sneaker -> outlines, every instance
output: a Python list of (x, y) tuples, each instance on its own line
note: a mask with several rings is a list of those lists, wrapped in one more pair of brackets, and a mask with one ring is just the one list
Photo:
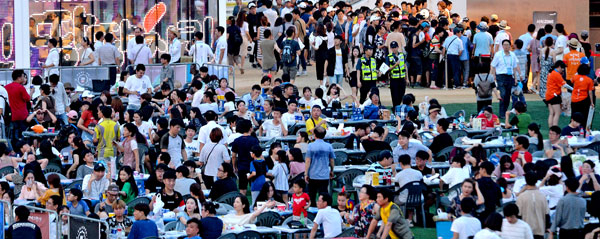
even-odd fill
[(301, 75), (307, 75), (306, 69), (305, 71), (304, 69), (301, 73)]
[(253, 68), (257, 68), (257, 64), (254, 64), (253, 62), (252, 66)]

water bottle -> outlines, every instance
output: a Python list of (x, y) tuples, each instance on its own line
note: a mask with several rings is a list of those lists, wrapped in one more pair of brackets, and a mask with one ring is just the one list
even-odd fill
[(219, 101), (219, 105), (218, 108), (219, 106), (218, 110), (221, 112), (224, 112), (225, 111), (224, 106), (224, 101), (219, 100), (221, 101)]
[(347, 101), (345, 104), (345, 109), (348, 109), (349, 107), (349, 105)]
[(125, 233), (121, 225), (122, 224), (118, 224), (117, 229), (117, 236), (120, 237), (124, 237), (125, 235)]
[(117, 237), (117, 229), (115, 228), (111, 228), (111, 230), (109, 238), (113, 239), (117, 239), (118, 235)]
[(357, 140), (353, 140), (353, 149), (356, 150), (358, 149)]
[(583, 139), (585, 136), (585, 132), (583, 128), (584, 127), (580, 127), (579, 135), (579, 139)]
[(282, 146), (284, 151), (288, 151), (289, 149), (289, 147), (285, 142)]

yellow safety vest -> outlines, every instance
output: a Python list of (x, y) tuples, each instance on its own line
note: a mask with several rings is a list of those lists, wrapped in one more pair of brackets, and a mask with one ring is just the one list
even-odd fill
[[(405, 67), (405, 62), (404, 55), (400, 53), (398, 56), (398, 60), (400, 63), (395, 67), (391, 69), (390, 76), (391, 79), (396, 79), (405, 78), (406, 74)], [(392, 52), (388, 56), (390, 64), (390, 67), (395, 64), (397, 63), (397, 62)]]
[(369, 63), (365, 57), (362, 57), (361, 60), (362, 64), (361, 65), (362, 77), (363, 81), (366, 81), (377, 80), (377, 73), (376, 71), (377, 67), (375, 59), (371, 57), (369, 60), (370, 64)]

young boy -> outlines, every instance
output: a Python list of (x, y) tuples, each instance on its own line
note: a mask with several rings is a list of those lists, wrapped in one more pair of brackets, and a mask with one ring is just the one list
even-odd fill
[(524, 42), (520, 39), (515, 40), (516, 49), (512, 52), (516, 55), (520, 69), (519, 75), (520, 79), (515, 79), (521, 83), (520, 90), (513, 90), (512, 98), (513, 104), (513, 108), (515, 103), (520, 101), (525, 102), (525, 98), (523, 94), (527, 87), (526, 88), (528, 77), (528, 73), (526, 72), (527, 68), (527, 57), (529, 53), (526, 49), (522, 49)]
[(83, 197), (82, 191), (76, 188), (69, 190), (69, 194), (67, 198), (67, 205), (71, 214), (82, 216), (86, 216), (90, 214), (89, 208), (86, 202), (81, 201), (82, 195)]
[(193, 157), (198, 157), (200, 153), (199, 150), (199, 141), (197, 140), (193, 140), (196, 135), (196, 127), (192, 125), (188, 125), (186, 128), (186, 138), (184, 139), (185, 149), (185, 150), (187, 154), (187, 158), (190, 159)]
[(463, 182), (465, 179), (470, 177), (469, 169), (465, 167), (466, 162), (464, 158), (460, 157), (454, 157), (452, 160), (451, 166), (447, 173), (442, 176), (439, 183), (442, 189), (444, 184), (449, 184), (449, 189), (456, 185)]
[(173, 81), (174, 77), (174, 73), (173, 69), (169, 64), (171, 58), (170, 54), (165, 53), (161, 55), (160, 60), (162, 66), (160, 74), (160, 78), (161, 82), (157, 87), (156, 85), (155, 91), (158, 91), (160, 87), (164, 84), (168, 85), (170, 89), (174, 89), (174, 83)]
[(85, 150), (83, 154), (84, 155), (84, 159), (85, 165), (80, 165), (77, 170), (76, 177), (76, 179), (82, 179), (86, 176), (92, 173), (93, 173), (94, 167), (94, 156), (91, 151), (87, 150)]
[(252, 203), (254, 203), (257, 197), (261, 190), (266, 178), (265, 176), (268, 170), (266, 163), (262, 155), (263, 149), (258, 145), (256, 145), (251, 148), (250, 152), (253, 160), (250, 165), (250, 172), (248, 176), (248, 180), (251, 180), (251, 185)]
[(294, 181), (292, 189), (293, 191), (292, 200), (293, 204), (292, 205), (292, 214), (293, 220), (298, 221), (302, 215), (307, 218), (307, 210), (310, 206), (310, 199), (307, 193), (304, 192), (304, 188), (306, 187), (305, 181), (302, 179)]

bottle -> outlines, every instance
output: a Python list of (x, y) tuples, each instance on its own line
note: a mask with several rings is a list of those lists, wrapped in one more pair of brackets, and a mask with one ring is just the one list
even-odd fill
[(300, 221), (303, 227), (304, 226), (306, 225), (305, 221), (304, 212), (301, 212)]
[(358, 149), (357, 140), (353, 140), (353, 149), (356, 150)]
[(585, 137), (585, 132), (583, 128), (584, 127), (580, 127), (579, 138), (582, 139)]

